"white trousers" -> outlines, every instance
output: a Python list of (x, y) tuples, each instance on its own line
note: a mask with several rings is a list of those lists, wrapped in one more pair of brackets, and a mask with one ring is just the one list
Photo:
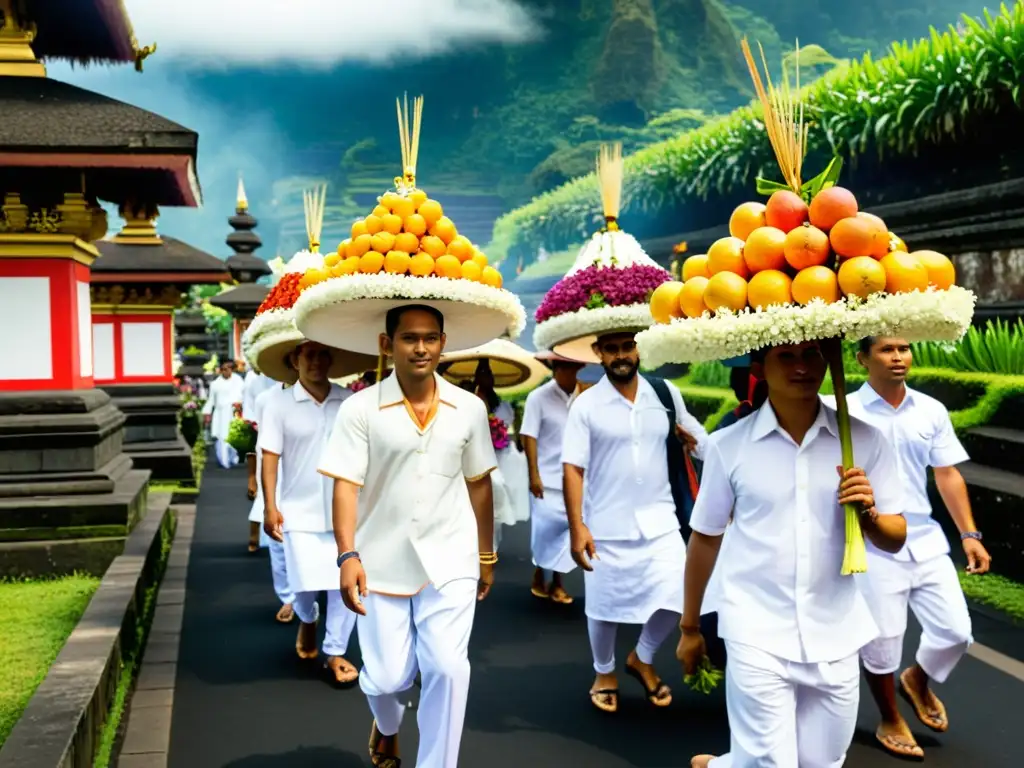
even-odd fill
[(225, 440), (217, 439), (215, 442), (215, 455), (218, 463), (222, 468), (229, 469), (239, 464), (239, 459), (237, 451)]
[(270, 558), (273, 586), (277, 596), (283, 605), (288, 605), (294, 603), (295, 595), (289, 588), (287, 573), (286, 558), (283, 543), (270, 538), (268, 546)]
[[(345, 606), (338, 589), (327, 591), (327, 602), (325, 635), (321, 650), (326, 656), (344, 656), (347, 651), (349, 641), (356, 624), (356, 615)], [(301, 592), (294, 595), (293, 608), (300, 621), (307, 624), (313, 623), (319, 619), (319, 605), (317, 601), (318, 592)]]
[(901, 664), (908, 609), (912, 610), (923, 630), (916, 660), (929, 678), (939, 683), (945, 682), (973, 641), (971, 619), (954, 564), (947, 554), (921, 562), (901, 562), (888, 557), (869, 554), (868, 572), (857, 576), (858, 584), (866, 596), (880, 630), (879, 637), (861, 650), (861, 657), (866, 669), (874, 674), (885, 675), (897, 672)]
[(364, 666), (359, 679), (380, 733), (394, 736), (399, 730), (405, 707), (398, 695), (412, 687), (418, 670), (421, 674), (422, 688), (417, 713), (419, 732), (419, 751), (414, 764), (418, 768), (457, 768), (470, 680), (468, 647), (476, 606), (477, 580), (459, 579), (446, 584), (439, 590), (429, 584), (415, 596), (390, 596), (371, 593), (364, 600), (367, 615), (358, 617), (360, 644)]
[[(680, 618), (680, 613), (665, 610), (657, 610), (643, 626), (636, 648), (638, 659), (645, 664), (652, 664), (656, 652), (677, 625)], [(618, 624), (610, 622), (587, 618), (587, 624), (595, 671), (600, 674), (611, 674), (615, 669), (615, 646)]]
[(806, 664), (787, 661), (755, 648), (726, 640), (728, 663), (726, 670), (726, 694), (731, 743), (730, 752), (711, 761), (710, 768), (841, 768), (855, 731), (859, 700), (859, 667), (857, 654), (829, 663)]

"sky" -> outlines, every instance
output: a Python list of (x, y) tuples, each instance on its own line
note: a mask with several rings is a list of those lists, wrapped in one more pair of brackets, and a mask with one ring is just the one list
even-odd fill
[[(279, 68), (325, 72), (351, 64), (387, 67), (457, 52), (478, 45), (526, 43), (544, 34), (539, 20), (531, 16), (516, 0), (175, 0), (125, 0), (140, 46), (157, 42), (158, 51), (146, 60), (141, 76), (131, 65), (81, 68), (61, 63), (47, 63), (50, 76), (160, 114), (199, 133), (198, 173), (205, 201), (202, 209), (164, 209), (158, 223), (159, 230), (223, 258), (232, 254), (223, 241), (230, 230), (225, 219), (233, 212), (238, 176), (243, 177), (256, 218), (272, 198), (270, 183), (288, 173), (280, 148), (287, 144), (271, 112), (257, 104), (241, 115), (199, 95), (189, 79), (214, 71), (239, 71), (252, 78)], [(115, 211), (110, 218), (112, 234), (121, 225)], [(271, 259), (275, 254), (266, 246), (258, 255)]]

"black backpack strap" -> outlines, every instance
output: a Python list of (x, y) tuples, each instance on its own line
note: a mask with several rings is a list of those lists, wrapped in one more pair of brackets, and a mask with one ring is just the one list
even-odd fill
[(666, 441), (666, 448), (668, 468), (668, 476), (677, 516), (680, 522), (682, 535), (686, 540), (689, 523), (689, 517), (694, 501), (690, 492), (682, 444), (676, 432), (677, 418), (677, 411), (667, 382), (662, 378), (643, 376), (653, 388), (661, 403), (668, 413), (669, 425)]
[(669, 427), (669, 434), (675, 436), (675, 428), (677, 421), (677, 415), (674, 401), (668, 388), (668, 384), (663, 378), (643, 376), (650, 383), (663, 407), (665, 407), (668, 412), (670, 422)]

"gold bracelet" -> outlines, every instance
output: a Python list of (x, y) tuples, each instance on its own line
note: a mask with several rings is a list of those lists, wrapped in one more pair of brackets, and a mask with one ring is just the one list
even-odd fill
[(481, 565), (495, 565), (498, 561), (498, 557), (496, 553), (492, 552), (481, 552), (479, 555), (479, 561)]

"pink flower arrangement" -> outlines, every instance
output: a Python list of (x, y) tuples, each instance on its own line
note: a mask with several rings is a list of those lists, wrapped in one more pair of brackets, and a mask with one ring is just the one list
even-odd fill
[(507, 426), (503, 420), (492, 414), (489, 417), (489, 423), (492, 441), (492, 444), (495, 450), (502, 450), (508, 447), (510, 443), (509, 439)]
[(670, 273), (659, 267), (637, 264), (624, 268), (591, 266), (564, 278), (548, 292), (535, 314), (535, 320), (539, 323), (556, 316), (576, 311), (585, 307), (593, 309), (608, 306), (621, 306), (647, 303), (652, 292), (661, 284), (671, 279)]
[(352, 382), (348, 385), (348, 389), (354, 393), (362, 390), (370, 386), (368, 382), (361, 378)]

